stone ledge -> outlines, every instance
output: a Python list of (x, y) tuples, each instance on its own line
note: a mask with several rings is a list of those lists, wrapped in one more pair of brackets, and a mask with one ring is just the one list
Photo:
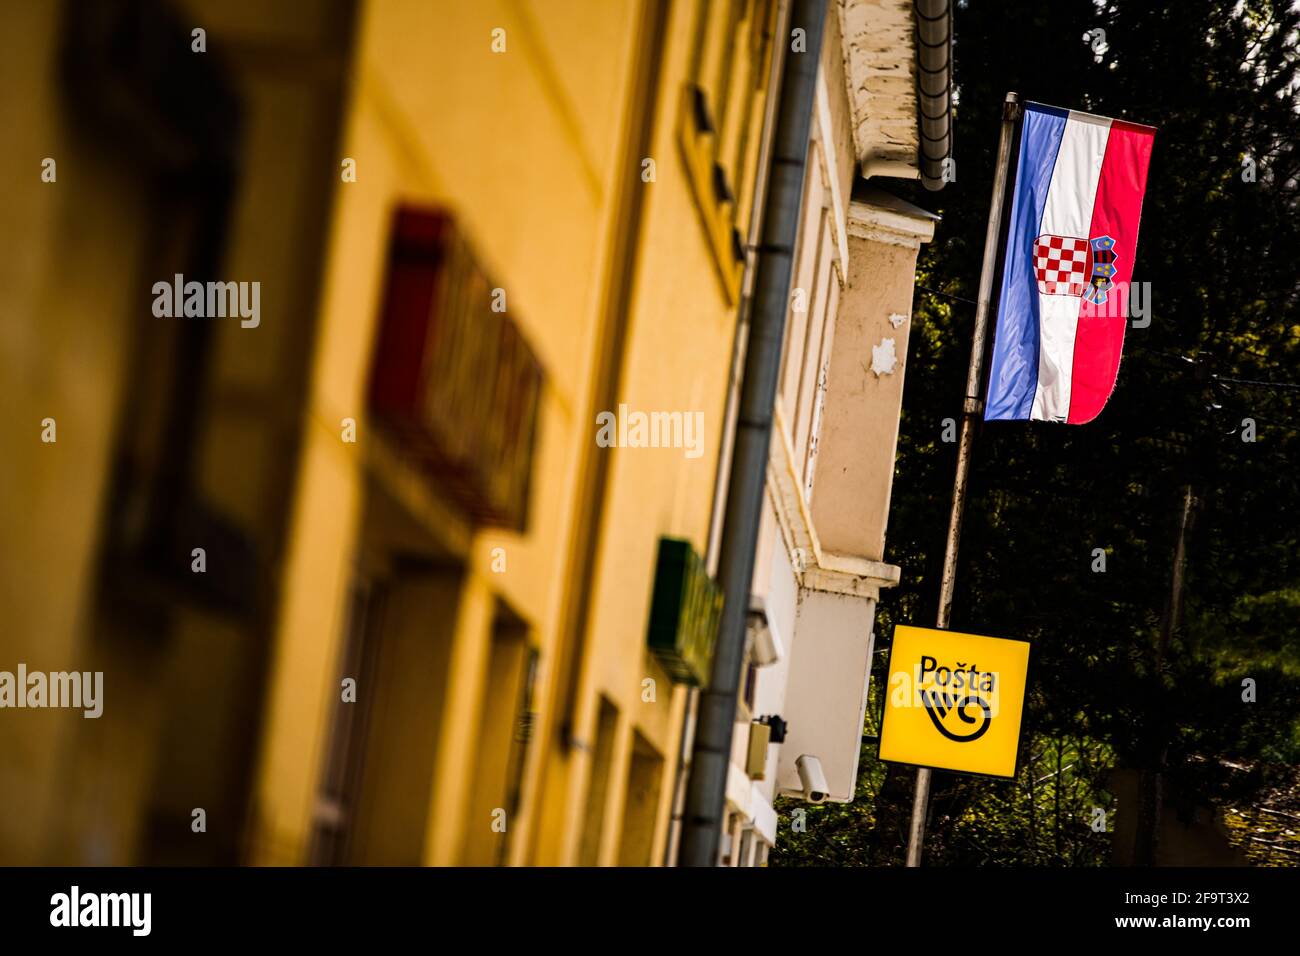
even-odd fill
[(778, 397), (774, 409), (773, 434), (770, 443), (767, 486), (797, 582), (803, 588), (878, 600), (880, 589), (896, 586), (901, 578), (900, 567), (863, 557), (823, 551), (798, 481), (783, 406)]

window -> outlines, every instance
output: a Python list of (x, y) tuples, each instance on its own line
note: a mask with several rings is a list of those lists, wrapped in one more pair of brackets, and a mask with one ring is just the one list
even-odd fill
[(740, 843), (740, 851), (738, 855), (738, 866), (749, 867), (754, 866), (753, 855), (755, 842), (755, 830), (751, 827), (747, 827), (743, 829)]
[[(367, 484), (361, 535), (356, 554), (333, 699), (332, 727), (318, 785), (310, 860), (317, 865), (418, 865), (424, 862), (425, 842), (454, 637), (464, 575), (464, 567), (417, 527), (415, 519), (375, 481)], [(344, 680), (352, 680), (351, 693), (345, 693)]]
[(730, 304), (738, 299), (745, 256), (741, 227), (749, 218), (757, 144), (754, 132), (760, 126), (767, 80), (775, 8), (773, 0), (722, 0), (698, 4), (695, 26), (696, 41), (679, 111), (678, 135), (692, 190), (724, 289)]
[(640, 733), (634, 733), (631, 759), (629, 763), (628, 779), (618, 864), (622, 866), (648, 866), (651, 862), (660, 798), (664, 762), (662, 757)]
[(515, 817), (519, 806), (522, 771), (530, 732), (533, 685), (537, 652), (529, 646), (527, 624), (503, 601), (498, 598), (493, 619), (487, 669), (483, 686), (482, 707), (470, 797), (470, 818), (479, 823), (496, 820), (504, 810), (506, 827), (504, 831), (484, 825), (468, 827), (463, 861), (467, 865), (503, 865), (508, 862), (509, 838), (515, 829)]
[(746, 709), (752, 714), (754, 708), (757, 678), (757, 668), (746, 654), (744, 675), (743, 702)]
[(581, 842), (579, 863), (583, 866), (597, 866), (600, 862), (600, 851), (604, 826), (609, 783), (612, 770), (614, 745), (618, 722), (618, 709), (609, 701), (602, 696), (600, 707), (587, 801), (587, 815)]

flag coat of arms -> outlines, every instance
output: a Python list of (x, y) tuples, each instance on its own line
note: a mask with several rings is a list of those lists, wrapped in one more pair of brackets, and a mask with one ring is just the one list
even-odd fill
[(1152, 127), (1027, 102), (1024, 108), (1019, 159), (1013, 191), (985, 413), (985, 420), (1041, 420), (1080, 424), (1093, 420), (1103, 408), (1115, 385), (1127, 319), (1127, 292), (1134, 261), (1143, 198), (1155, 131)]

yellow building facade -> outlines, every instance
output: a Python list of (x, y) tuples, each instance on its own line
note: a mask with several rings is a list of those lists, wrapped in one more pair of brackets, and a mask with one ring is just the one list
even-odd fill
[[(306, 863), (327, 832), (345, 833), (335, 859), (354, 862), (453, 864), (657, 864), (664, 861), (687, 694), (646, 649), (646, 634), (659, 538), (681, 538), (705, 553), (739, 292), (740, 254), (730, 240), (747, 222), (766, 92), (774, 4), (651, 3), (368, 3), (361, 6), (340, 158), (355, 159), (356, 179), (335, 186), (322, 305), (256, 774), (250, 857), (259, 863)], [(451, 210), (544, 369), (526, 530), (500, 531), (468, 521), (367, 419), (366, 386), (382, 301), (386, 247), (394, 208), (410, 204)], [(368, 561), (381, 565), (415, 553), (436, 569), (395, 580), (391, 565), (372, 572), (390, 583), (388, 621), (377, 638), (379, 663), (356, 690), (374, 701), (345, 701), (351, 587)], [(639, 411), (697, 414), (703, 425), (694, 447), (604, 447), (596, 441), (599, 413), (630, 416)], [(359, 777), (345, 801), (322, 795), (322, 776), (337, 738), (338, 710), (371, 707)], [(714, 163), (732, 189), (729, 203), (715, 196)], [(340, 440), (343, 420), (356, 421), (357, 441)], [(708, 109), (714, 130), (700, 129), (700, 106)]]

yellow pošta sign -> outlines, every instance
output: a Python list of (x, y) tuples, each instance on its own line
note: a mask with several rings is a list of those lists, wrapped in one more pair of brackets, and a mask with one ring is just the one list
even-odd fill
[(1015, 777), (1015, 773), (1030, 646), (1028, 642), (899, 625), (894, 631), (879, 754), (881, 760), (990, 776)]

